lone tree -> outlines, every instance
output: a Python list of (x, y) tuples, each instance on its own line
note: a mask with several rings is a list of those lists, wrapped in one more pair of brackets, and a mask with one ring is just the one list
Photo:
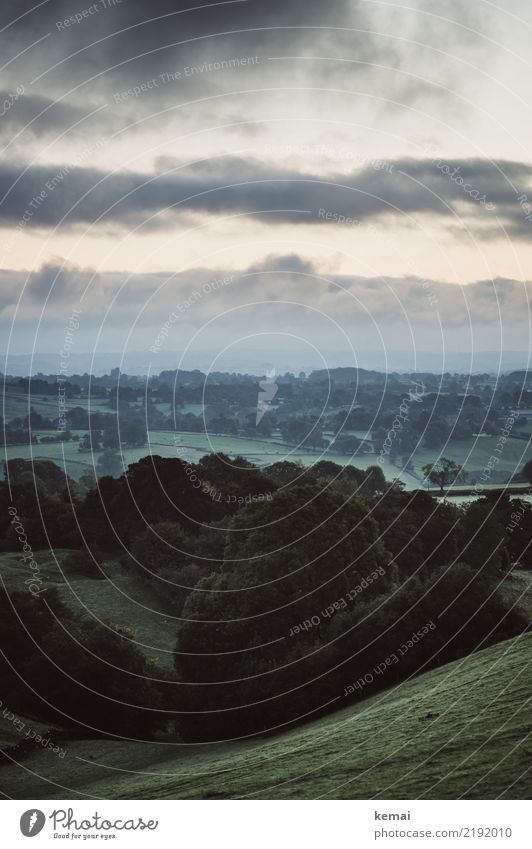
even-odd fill
[(427, 480), (440, 487), (440, 491), (443, 495), (445, 489), (455, 482), (465, 480), (465, 474), (462, 466), (458, 464), (454, 461), (446, 458), (442, 458), (436, 463), (430, 463), (423, 466), (422, 470)]
[(111, 476), (117, 478), (122, 474), (124, 470), (123, 463), (120, 456), (117, 452), (110, 450), (105, 450), (100, 456), (97, 461), (96, 467), (98, 476)]

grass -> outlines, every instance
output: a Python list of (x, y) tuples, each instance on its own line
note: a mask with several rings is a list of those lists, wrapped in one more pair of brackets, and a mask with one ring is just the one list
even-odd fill
[[(308, 467), (323, 458), (330, 459), (340, 465), (353, 465), (363, 470), (377, 463), (377, 454), (360, 453), (353, 457), (349, 454), (338, 454), (327, 451), (300, 449), (274, 438), (257, 438), (217, 435), (208, 436), (204, 433), (162, 431), (154, 430), (149, 433), (149, 445), (141, 448), (123, 448), (123, 458), (126, 466), (136, 462), (148, 454), (159, 454), (164, 457), (179, 457), (190, 462), (197, 462), (205, 453), (222, 452), (230, 456), (241, 455), (251, 462), (263, 466), (283, 460), (302, 463)], [(464, 465), (466, 472), (482, 471), (493, 454), (498, 442), (498, 436), (452, 442), (441, 451), (421, 449), (416, 452), (413, 461), (416, 477), (402, 470), (401, 464), (395, 466), (386, 457), (381, 467), (387, 480), (400, 479), (408, 490), (419, 488), (423, 477), (422, 466), (430, 462), (434, 462), (442, 455)], [(78, 442), (59, 444), (8, 446), (3, 452), (6, 459), (23, 458), (49, 459), (62, 466), (65, 461), (67, 473), (76, 480), (96, 463), (101, 452), (87, 453), (78, 452)], [(494, 467), (496, 472), (505, 472), (509, 477), (519, 471), (530, 456), (530, 446), (527, 441), (509, 438), (498, 458), (499, 462)], [(54, 432), (36, 431), (39, 436)], [(87, 431), (82, 429), (73, 432), (81, 435)], [(63, 462), (63, 444), (65, 457)], [(494, 478), (490, 482), (497, 484)]]
[[(532, 691), (531, 659), (532, 633), (502, 643), (414, 678), (396, 687), (296, 729), (272, 737), (227, 744), (188, 746), (171, 737), (145, 743), (91, 739), (70, 741), (64, 760), (48, 750), (37, 749), (17, 764), (1, 767), (6, 791), (11, 798), (155, 798), (159, 799), (238, 798), (280, 799), (429, 798), (529, 798), (532, 792), (530, 695)], [(86, 579), (67, 569), (63, 575), (48, 552), (35, 553), (47, 583), (58, 587), (67, 604), (131, 628), (143, 651), (169, 667), (175, 638), (175, 625), (164, 615), (152, 613), (145, 589), (110, 560), (105, 566), (109, 581)], [(516, 572), (507, 579), (502, 592), (532, 620), (532, 572)], [(9, 553), (0, 557), (2, 577), (9, 590), (20, 589), (25, 575), (19, 555)], [(16, 727), (0, 716), (0, 739), (5, 747), (17, 741)], [(25, 727), (41, 729), (42, 724), (24, 717)], [(56, 553), (61, 564), (69, 552), (62, 549)]]
[(4, 784), (11, 798), (118, 798), (191, 799), (208, 798), (309, 799), (322, 798), (345, 799), (529, 798), (532, 793), (530, 711), (532, 634), (500, 644), (420, 676), (394, 688), (296, 730), (270, 738), (227, 745), (189, 746), (175, 742), (129, 743), (121, 741), (77, 741), (69, 744), (66, 758), (61, 761), (49, 751), (38, 751), (20, 763), (3, 768)]
[(17, 722), (20, 718), (20, 714), (14, 714), (13, 720), (9, 716), (9, 705), (0, 705), (2, 711), (0, 714), (0, 749), (5, 749), (21, 742), (25, 737), (26, 732), (30, 727), (38, 734), (42, 735), (51, 728), (57, 727), (50, 723), (42, 723), (35, 720), (23, 720), (24, 726), (19, 721), (17, 729)]
[[(2, 460), (8, 460), (18, 458), (27, 459), (40, 459), (51, 460), (61, 468), (65, 468), (68, 475), (76, 480), (86, 471), (92, 467), (101, 452), (95, 452), (93, 461), (91, 454), (78, 452), (78, 442), (58, 443), (39, 445), (27, 445), (7, 446), (2, 449)], [(141, 449), (140, 456), (144, 456), (148, 449)], [(0, 472), (3, 478), (3, 467)], [(63, 445), (64, 447), (64, 460), (63, 457)], [(127, 461), (133, 463), (133, 459)]]
[(508, 577), (501, 588), (502, 593), (511, 604), (516, 606), (525, 616), (529, 622), (532, 622), (532, 572), (526, 571), (514, 570)]
[[(193, 461), (213, 450), (233, 455), (240, 453), (252, 462), (262, 465), (284, 459), (299, 460), (306, 465), (312, 464), (319, 456), (318, 452), (296, 449), (277, 440), (242, 438), (230, 436), (214, 436), (209, 440), (204, 433), (182, 433), (181, 437), (185, 460)], [(446, 447), (439, 450), (418, 449), (412, 460), (416, 473), (422, 477), (422, 466), (444, 456), (464, 465), (466, 472), (483, 471), (500, 439), (496, 436), (450, 441)], [(497, 472), (515, 474), (531, 456), (530, 442), (522, 439), (508, 438), (495, 468)], [(8, 390), (5, 395), (5, 420), (28, 414), (28, 396), (24, 393)], [(68, 472), (75, 478), (91, 465), (90, 456), (77, 454), (77, 444), (65, 444)], [(172, 434), (165, 431), (153, 431), (149, 434), (153, 453), (159, 453), (163, 456), (175, 456), (172, 446)], [(376, 463), (376, 455), (362, 454), (355, 457), (327, 453), (327, 457), (342, 465), (351, 463), (362, 469)], [(385, 459), (383, 471), (389, 481), (396, 477), (403, 481), (407, 489), (417, 488), (419, 484), (416, 479)], [(43, 401), (37, 394), (30, 401), (36, 411), (48, 417), (54, 418), (58, 415), (57, 399), (52, 396)], [(105, 399), (92, 398), (68, 399), (68, 407), (80, 406), (94, 411), (111, 412)], [(34, 456), (62, 462), (61, 445), (56, 445), (33, 446)], [(27, 458), (31, 456), (30, 446), (10, 446), (5, 451), (8, 459), (15, 457)], [(136, 461), (150, 451), (146, 449), (124, 449), (125, 464)], [(180, 411), (201, 415), (203, 408), (201, 404), (186, 404)], [(532, 418), (519, 432), (532, 434)], [(166, 413), (170, 413), (170, 404), (156, 405)], [(365, 430), (352, 431), (361, 438), (368, 436)]]
[[(326, 457), (341, 465), (351, 464), (363, 469), (376, 463), (376, 455), (362, 454), (355, 457), (327, 452), (298, 450), (293, 446), (274, 439), (256, 439), (234, 436), (207, 436), (203, 433), (151, 431), (149, 435), (149, 445), (139, 448), (124, 448), (122, 454), (126, 466), (138, 461), (149, 454), (180, 458), (190, 462), (198, 462), (204, 455), (213, 451), (225, 453), (231, 456), (241, 455), (251, 462), (263, 466), (287, 459), (292, 462), (300, 461), (307, 467)], [(67, 473), (74, 479), (78, 479), (87, 470), (94, 467), (102, 451), (78, 452), (78, 442), (8, 446), (3, 449), (3, 458), (8, 460), (16, 458), (31, 459), (50, 459), (61, 467), (66, 466)], [(407, 488), (416, 488), (419, 484), (415, 479), (385, 460), (382, 469), (388, 481), (398, 477), (404, 481)], [(82, 429), (73, 432), (81, 435), (87, 431)], [(176, 445), (173, 440), (176, 436), (180, 440)], [(46, 435), (43, 430), (37, 434)]]
[[(177, 623), (171, 616), (160, 612), (160, 604), (136, 577), (127, 573), (113, 559), (106, 559), (102, 565), (108, 579), (101, 580), (84, 577), (65, 564), (65, 558), (73, 552), (65, 549), (55, 550), (57, 562), (49, 551), (34, 552), (34, 559), (39, 566), (45, 587), (57, 587), (62, 598), (75, 612), (109, 622), (117, 626), (128, 629), (137, 646), (162, 669), (173, 669), (173, 651), (175, 647)], [(0, 574), (7, 591), (25, 590), (24, 579), (28, 576), (20, 556), (15, 553), (0, 554)]]
[(505, 444), (501, 453), (493, 455), (499, 441), (498, 436), (488, 436), (475, 439), (461, 440), (448, 443), (446, 447), (439, 451), (423, 449), (417, 450), (413, 459), (415, 470), (421, 474), (422, 466), (428, 463), (434, 462), (441, 456), (451, 459), (464, 466), (466, 471), (483, 471), (492, 455), (498, 457), (499, 461), (495, 466), (495, 470), (514, 474), (521, 470), (526, 461), (530, 458), (532, 452), (531, 443), (521, 439), (509, 438)]

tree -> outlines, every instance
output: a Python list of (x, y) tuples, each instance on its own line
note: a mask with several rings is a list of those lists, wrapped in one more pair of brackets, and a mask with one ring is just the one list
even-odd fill
[(72, 482), (66, 475), (64, 470), (55, 463), (49, 460), (28, 460), (17, 458), (4, 462), (4, 477), (12, 482), (20, 483), (27, 482), (41, 488), (51, 495), (59, 494), (67, 486), (71, 486)]
[(196, 468), (198, 476), (205, 486), (209, 488), (214, 505), (218, 508), (215, 512), (215, 516), (222, 516), (229, 512), (234, 512), (247, 501), (255, 500), (255, 496), (265, 496), (277, 489), (276, 483), (243, 457), (238, 455), (233, 460), (223, 453), (206, 455), (202, 457)]
[(354, 453), (358, 451), (363, 444), (359, 438), (353, 435), (345, 434), (339, 434), (334, 440), (331, 447), (331, 450), (341, 453)]
[(144, 446), (147, 441), (147, 432), (145, 423), (139, 419), (125, 420), (121, 425), (120, 437), (122, 442), (134, 446)]
[(467, 508), (462, 525), (462, 551), (461, 558), (474, 569), (483, 570), (484, 574), (490, 571), (494, 572), (505, 571), (509, 568), (509, 557), (506, 545), (507, 539), (505, 530), (493, 505), (488, 499), (480, 499), (471, 503)]
[(90, 490), (94, 489), (97, 485), (97, 480), (96, 471), (92, 466), (83, 472), (78, 479), (76, 489), (80, 496), (84, 498)]
[(106, 450), (99, 456), (97, 463), (97, 471), (99, 476), (106, 476), (119, 477), (123, 471), (123, 463), (121, 457), (117, 452), (110, 450)]
[(197, 534), (202, 524), (210, 521), (213, 502), (210, 496), (205, 493), (201, 481), (190, 465), (175, 458), (163, 458), (158, 455), (150, 455), (129, 466), (117, 506), (119, 511), (120, 521), (128, 524), (136, 537), (141, 530), (139, 523), (139, 513), (144, 524), (165, 521), (175, 522)]
[(282, 435), (285, 440), (291, 443), (296, 443), (301, 446), (323, 447), (324, 443), (323, 434), (323, 430), (319, 420), (314, 420), (309, 417), (297, 417), (280, 423), (279, 427)]
[(522, 475), (528, 482), (532, 483), (532, 459), (527, 461), (523, 467), (522, 471)]
[(86, 733), (111, 734), (120, 738), (135, 736), (143, 739), (166, 726), (167, 720), (161, 706), (160, 687), (153, 681), (161, 676), (138, 648), (129, 634), (111, 623), (77, 616), (63, 603), (56, 589), (45, 589), (45, 602), (24, 591), (0, 595), (0, 672), (7, 704), (15, 711), (32, 716), (39, 720), (77, 727)]
[(92, 450), (96, 451), (100, 449), (102, 444), (103, 435), (101, 429), (95, 428), (91, 428), (90, 435), (90, 441), (92, 446)]
[(176, 523), (168, 522), (161, 522), (148, 527), (142, 534), (135, 538), (132, 548), (133, 557), (131, 566), (151, 591), (157, 593), (163, 605), (175, 615), (180, 613), (187, 597), (201, 579), (217, 569), (219, 564), (213, 560), (194, 557), (198, 540)]
[(450, 428), (446, 424), (441, 418), (433, 417), (428, 424), (425, 433), (425, 446), (430, 449), (438, 449), (444, 444), (448, 437)]
[(119, 447), (120, 443), (116, 422), (113, 422), (113, 424), (109, 426), (105, 426), (103, 433), (103, 447), (110, 449), (115, 449)]
[(386, 487), (386, 481), (381, 467), (377, 465), (372, 465), (363, 471), (363, 479), (360, 486), (360, 494), (366, 497), (375, 495), (375, 494), (384, 492)]
[(390, 551), (403, 580), (415, 574), (421, 576), (428, 575), (440, 566), (453, 564), (460, 550), (457, 529), (461, 514), (457, 507), (444, 500), (437, 500), (424, 490), (402, 493), (394, 489), (388, 490), (385, 497), (379, 499), (372, 509), (372, 515), (379, 524), (385, 546)]
[(89, 433), (85, 433), (81, 438), (79, 442), (78, 449), (79, 452), (84, 452), (91, 451), (91, 437)]
[(238, 430), (236, 421), (224, 415), (220, 415), (210, 419), (208, 426), (208, 431), (211, 433), (237, 434)]
[(427, 480), (440, 487), (440, 490), (443, 495), (445, 489), (457, 481), (465, 479), (465, 474), (462, 466), (447, 458), (442, 458), (435, 463), (430, 463), (423, 466), (422, 470)]
[(321, 460), (309, 467), (311, 472), (317, 479), (322, 478), (330, 479), (337, 478), (343, 473), (343, 466), (329, 460)]
[[(309, 471), (300, 461), (294, 462), (283, 460), (275, 463), (265, 468), (265, 472), (269, 477), (282, 486), (295, 482), (307, 482), (309, 478)], [(315, 479), (310, 482), (316, 482)]]
[(51, 422), (45, 418), (32, 407), (30, 409), (30, 414), (24, 418), (24, 427), (31, 430), (40, 429), (45, 429), (51, 427)]
[[(369, 575), (375, 576), (361, 594), (366, 602), (391, 588), (393, 571), (389, 556), (379, 538), (378, 527), (362, 501), (355, 497), (347, 501), (340, 493), (322, 490), (319, 486), (298, 486), (274, 493), (270, 501), (250, 505), (237, 512), (228, 525), (221, 568), (199, 582), (188, 597), (183, 610), (178, 639), (176, 664), (180, 679), (189, 682), (188, 702), (197, 715), (187, 717), (187, 733), (192, 737), (220, 736), (236, 726), (252, 732), (298, 716), (326, 702), (334, 688), (326, 679), (329, 669), (346, 658), (334, 646), (334, 616), (341, 608), (350, 614), (350, 625), (355, 624), (358, 596), (351, 591)], [(347, 656), (353, 651), (347, 640), (345, 648)], [(268, 691), (267, 704), (259, 704)], [(296, 639), (289, 636), (294, 625)]]

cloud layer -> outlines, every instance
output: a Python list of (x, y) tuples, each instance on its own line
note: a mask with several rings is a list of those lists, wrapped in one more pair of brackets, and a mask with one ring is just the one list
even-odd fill
[(437, 216), (472, 229), (478, 235), (491, 237), (502, 224), (514, 238), (530, 239), (532, 223), (526, 203), (527, 191), (532, 195), (532, 167), (526, 163), (479, 160), (409, 159), (390, 162), (379, 161), (362, 169), (327, 176), (274, 167), (256, 160), (228, 156), (187, 166), (165, 160), (165, 170), (155, 175), (123, 172), (107, 173), (91, 168), (31, 166), (23, 170), (6, 163), (0, 165), (0, 192), (4, 200), (0, 208), (0, 221), (16, 225), (28, 211), (26, 226), (49, 228), (60, 225), (119, 223), (127, 227), (150, 220), (149, 226), (171, 227), (176, 217), (200, 212), (212, 215), (253, 214), (277, 222), (351, 225), (371, 219), (408, 219), (419, 214)]

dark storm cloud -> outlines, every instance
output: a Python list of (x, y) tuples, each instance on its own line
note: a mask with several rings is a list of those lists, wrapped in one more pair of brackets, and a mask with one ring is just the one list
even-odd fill
[[(387, 98), (406, 104), (424, 98), (445, 102), (450, 110), (459, 108), (452, 89), (464, 67), (453, 60), (453, 49), (467, 50), (469, 45), (488, 49), (478, 33), (480, 24), (474, 12), (456, 0), (450, 0), (443, 12), (436, 2), (413, 4), (411, 9), (392, 2), (385, 7), (362, 0), (228, 0), (218, 3), (124, 0), (48, 0), (32, 10), (31, 0), (6, 0), (0, 11), (2, 59), (12, 62), (6, 70), (6, 88), (24, 82), (28, 92), (51, 99), (66, 96), (76, 107), (90, 111), (85, 104), (106, 105), (128, 123), (176, 103), (206, 98), (232, 90), (289, 88), (297, 79), (306, 86), (349, 88), (354, 76), (383, 100), (374, 102), (376, 111), (387, 115), (393, 108)], [(158, 76), (209, 63), (256, 55), (261, 61), (226, 73), (198, 74), (181, 80), (179, 88), (168, 86), (153, 87), (147, 96), (117, 104), (113, 96)], [(220, 100), (201, 104), (200, 111), (218, 118), (227, 109), (238, 112), (238, 121), (246, 117), (246, 104)], [(102, 115), (87, 125), (87, 132), (97, 133)], [(37, 39), (42, 39), (34, 49), (28, 49)], [(195, 113), (186, 120), (199, 120)], [(255, 102), (265, 95), (255, 93)]]
[[(147, 74), (166, 70), (174, 63), (191, 55), (233, 55), (237, 52), (250, 51), (303, 42), (316, 42), (325, 38), (322, 27), (348, 25), (354, 11), (361, 7), (365, 16), (366, 9), (360, 0), (272, 0), (229, 0), (217, 3), (186, 2), (123, 0), (88, 0), (47, 2), (20, 18), (22, 12), (31, 8), (31, 3), (11, 0), (2, 6), (0, 24), (8, 28), (2, 35), (10, 58), (37, 39), (48, 35), (45, 48), (24, 54), (24, 65), (54, 86), (63, 79), (69, 86), (112, 68), (109, 85), (123, 84), (143, 73)], [(316, 27), (314, 34), (304, 27)], [(59, 61), (60, 68), (51, 69)], [(76, 22), (75, 14), (83, 16)], [(183, 44), (192, 41), (188, 48)]]
[[(107, 13), (106, 30), (115, 31), (126, 28), (143, 27), (149, 22), (167, 30), (173, 19), (179, 19), (178, 27), (187, 36), (199, 28), (203, 31), (217, 32), (229, 25), (233, 28), (267, 26), (298, 26), (307, 21), (309, 25), (322, 23), (346, 14), (348, 9), (359, 4), (360, 0), (332, 0), (326, 3), (321, 0), (271, 0), (267, 3), (261, 0), (168, 0), (102, 0), (100, 11), (88, 15), (80, 24), (102, 22), (101, 13)], [(11, 29), (38, 32), (53, 23), (62, 20), (91, 5), (80, 0), (52, 0), (38, 5), (30, 0), (6, 0), (2, 5), (2, 27), (13, 21)], [(129, 38), (137, 38), (145, 44), (145, 37), (132, 31)]]
[(63, 226), (81, 223), (114, 223), (126, 227), (139, 224), (154, 215), (149, 228), (174, 226), (177, 217), (195, 214), (220, 215), (253, 214), (253, 219), (330, 226), (354, 226), (375, 218), (387, 222), (421, 214), (437, 216), (455, 225), (463, 223), (480, 235), (491, 235), (498, 226), (497, 218), (518, 237), (529, 238), (531, 225), (523, 200), (532, 180), (532, 167), (523, 163), (509, 162), (490, 163), (484, 160), (445, 161), (440, 159), (417, 161), (408, 159), (389, 162), (378, 161), (361, 169), (326, 177), (280, 168), (251, 159), (222, 157), (184, 167), (176, 165), (165, 173), (143, 174), (122, 172), (106, 173), (90, 168), (31, 167), (23, 173), (16, 167), (5, 163), (0, 166), (0, 221), (22, 227), (54, 228), (63, 219)]
[(11, 150), (16, 155), (20, 155), (20, 140), (17, 145), (18, 137), (23, 137), (24, 146), (28, 144), (29, 135), (41, 142), (46, 137), (56, 137), (69, 130), (69, 140), (75, 132), (81, 137), (94, 133), (97, 126), (101, 132), (104, 128), (109, 131), (120, 128), (119, 122), (109, 111), (85, 101), (83, 107), (65, 102), (56, 102), (50, 98), (25, 92), (13, 102), (14, 91), (0, 91), (0, 108), (5, 104), (12, 104), (5, 112), (0, 121), (0, 137), (4, 143), (12, 142)]

